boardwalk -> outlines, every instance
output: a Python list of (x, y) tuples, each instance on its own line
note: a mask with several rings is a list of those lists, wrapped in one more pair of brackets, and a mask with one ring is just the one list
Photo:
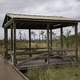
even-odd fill
[(19, 72), (14, 69), (16, 68), (14, 68), (8, 63), (0, 56), (0, 80), (28, 80), (26, 79), (22, 76), (21, 76)]
[[(38, 56), (30, 58), (31, 59), (27, 59), (17, 64), (18, 69), (22, 70), (26, 70), (24, 69), (28, 68), (32, 66), (37, 67), (35, 66), (39, 67), (43, 66), (56, 65), (56, 64), (59, 65), (63, 64), (61, 65), (66, 64), (71, 64), (75, 63), (75, 56), (64, 56), (62, 57), (58, 55), (53, 55), (53, 54), (49, 56), (48, 55), (47, 53), (43, 54), (39, 54)], [(45, 59), (47, 59), (47, 62), (45, 62)]]

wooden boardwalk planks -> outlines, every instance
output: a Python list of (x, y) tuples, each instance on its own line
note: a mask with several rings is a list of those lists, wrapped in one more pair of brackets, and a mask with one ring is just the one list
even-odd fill
[(24, 76), (21, 76), (19, 72), (16, 70), (14, 69), (16, 68), (11, 67), (13, 66), (8, 63), (0, 56), (0, 80), (27, 80), (27, 77), (26, 79), (22, 77)]

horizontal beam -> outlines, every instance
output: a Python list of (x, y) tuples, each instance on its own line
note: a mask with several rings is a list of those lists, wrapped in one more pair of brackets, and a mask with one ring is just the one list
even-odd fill
[(55, 25), (60, 24), (66, 24), (77, 23), (75, 22), (70, 21), (64, 22), (59, 21), (55, 22), (49, 22), (37, 21), (31, 21), (27, 20), (29, 21), (17, 20), (14, 19), (15, 24), (16, 23), (29, 24), (33, 25), (34, 24), (51, 24)]
[(38, 19), (26, 18), (14, 18), (15, 21), (32, 21), (37, 22), (35, 21), (43, 22), (47, 22), (45, 23), (50, 22), (80, 22), (80, 20), (68, 20), (62, 19), (64, 20), (54, 19), (55, 20), (51, 19)]

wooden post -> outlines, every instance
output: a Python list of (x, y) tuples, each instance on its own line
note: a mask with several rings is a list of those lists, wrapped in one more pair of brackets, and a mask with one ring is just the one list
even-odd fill
[(11, 50), (13, 50), (13, 28), (11, 26)]
[(52, 29), (50, 29), (50, 49), (52, 53)]
[(47, 42), (48, 52), (49, 54), (49, 27), (47, 27)]
[(49, 48), (50, 50), (49, 41), (49, 25), (47, 25), (47, 41), (48, 53), (48, 57), (47, 61), (49, 64), (49, 50), (50, 52)]
[(61, 47), (63, 50), (63, 27), (60, 28), (61, 38)]
[[(61, 38), (61, 49), (63, 49), (63, 32), (63, 27), (60, 28)], [(62, 51), (60, 54), (63, 56), (64, 56), (63, 50)]]
[(29, 50), (30, 54), (29, 56), (32, 57), (31, 50), (31, 29), (29, 27), (29, 48), (30, 52)]
[(14, 36), (13, 40), (14, 38), (13, 44), (14, 54), (13, 58), (14, 58), (13, 64), (16, 66), (17, 62), (16, 57), (16, 25), (17, 24), (13, 23), (13, 32), (14, 30), (13, 35), (14, 35), (13, 38)]
[(76, 48), (75, 52), (76, 56), (76, 60), (78, 63), (78, 34), (77, 36), (78, 31), (77, 26), (78, 24), (76, 22), (75, 27), (75, 50)]
[(8, 32), (7, 28), (4, 28), (4, 39), (5, 47), (5, 51), (4, 58), (7, 59), (8, 59)]
[(11, 60), (13, 64), (14, 62), (14, 51), (13, 40), (13, 26), (11, 24)]

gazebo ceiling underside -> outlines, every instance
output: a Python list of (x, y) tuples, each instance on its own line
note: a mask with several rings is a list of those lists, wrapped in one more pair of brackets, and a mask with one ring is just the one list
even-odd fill
[(62, 28), (61, 27), (73, 26), (76, 24), (72, 22), (52, 22), (54, 23), (50, 22), (46, 22), (38, 21), (32, 21), (24, 22), (20, 21), (22, 22), (16, 22), (16, 29), (47, 29), (48, 26), (50, 29)]
[[(12, 23), (14, 22), (16, 25), (15, 24), (16, 29), (47, 29), (48, 26), (49, 28), (50, 29), (54, 29), (64, 27), (70, 26), (74, 26), (78, 21), (79, 23), (79, 20), (75, 20), (71, 18), (64, 17), (58, 16), (43, 16), (29, 15), (16, 14), (12, 14), (10, 13), (8, 14), (7, 14), (4, 21), (3, 26), (3, 28), (5, 24), (12, 19)], [(10, 26), (9, 24), (7, 28), (11, 28), (11, 25), (13, 24), (10, 24)]]

